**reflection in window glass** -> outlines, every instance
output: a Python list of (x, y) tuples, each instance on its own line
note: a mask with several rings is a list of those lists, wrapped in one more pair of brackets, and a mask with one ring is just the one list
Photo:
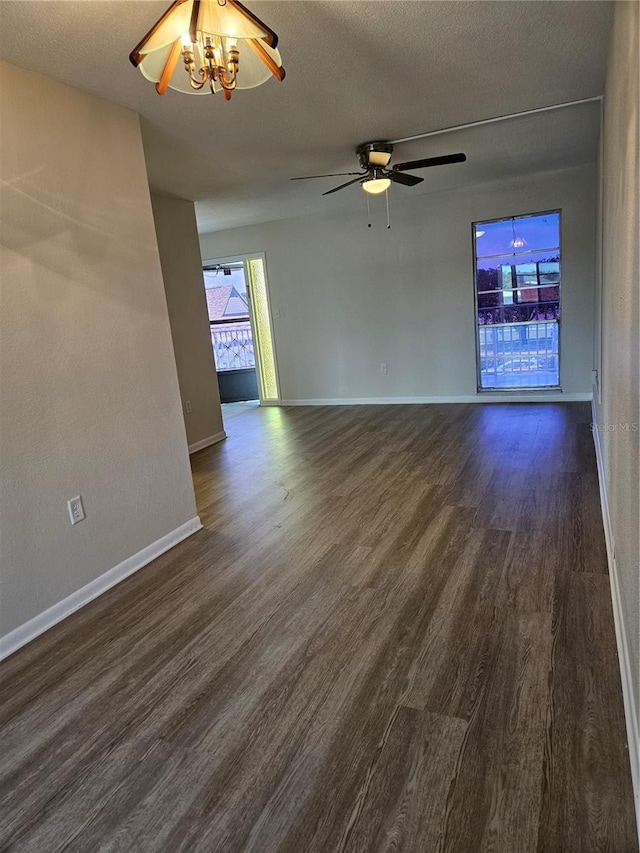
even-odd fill
[(475, 278), (479, 389), (509, 389), (551, 387), (559, 387), (560, 255), (560, 211), (474, 223)]

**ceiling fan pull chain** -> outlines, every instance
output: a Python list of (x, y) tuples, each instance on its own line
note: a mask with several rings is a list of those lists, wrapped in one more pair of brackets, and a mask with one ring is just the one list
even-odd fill
[(367, 214), (368, 228), (372, 227), (371, 221), (370, 210), (370, 202), (369, 195), (365, 193), (366, 199), (367, 210)]
[(387, 227), (388, 231), (391, 227), (390, 222), (390, 213), (389, 198), (389, 194), (388, 187), (385, 191), (386, 202), (387, 220)]

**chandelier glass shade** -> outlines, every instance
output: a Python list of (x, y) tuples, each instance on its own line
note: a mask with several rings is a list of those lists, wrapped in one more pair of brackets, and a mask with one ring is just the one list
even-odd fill
[(249, 89), (260, 85), (273, 76), (280, 80), (284, 79), (285, 73), (280, 55), (276, 47), (278, 39), (276, 34), (237, 0), (176, 0), (130, 54), (130, 60), (148, 80), (155, 83), (158, 94), (164, 94), (167, 88), (190, 94), (223, 93), (228, 100), (235, 89)]

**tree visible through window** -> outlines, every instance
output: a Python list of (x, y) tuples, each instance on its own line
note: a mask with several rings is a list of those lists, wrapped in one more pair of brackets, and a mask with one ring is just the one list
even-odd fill
[(478, 372), (478, 390), (559, 387), (560, 277), (560, 211), (473, 223), (474, 244)]

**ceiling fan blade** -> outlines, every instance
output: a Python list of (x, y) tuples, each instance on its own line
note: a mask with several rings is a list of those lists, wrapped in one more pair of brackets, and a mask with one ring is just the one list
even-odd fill
[(340, 176), (347, 176), (356, 175), (363, 176), (367, 173), (355, 172), (350, 172), (346, 173), (334, 173), (330, 174), (318, 175), (295, 177), (289, 179), (292, 180), (304, 180), (316, 178), (320, 178)]
[(392, 181), (407, 186), (414, 186), (425, 180), (424, 178), (417, 176), (394, 171), (393, 170), (384, 174)]
[(336, 192), (353, 184), (360, 182), (362, 176), (360, 174), (358, 177), (350, 181), (336, 187), (322, 194), (324, 196)]
[(434, 166), (444, 165), (463, 162), (467, 159), (463, 152), (454, 154), (400, 163), (393, 166), (391, 171), (403, 171), (426, 168)]

